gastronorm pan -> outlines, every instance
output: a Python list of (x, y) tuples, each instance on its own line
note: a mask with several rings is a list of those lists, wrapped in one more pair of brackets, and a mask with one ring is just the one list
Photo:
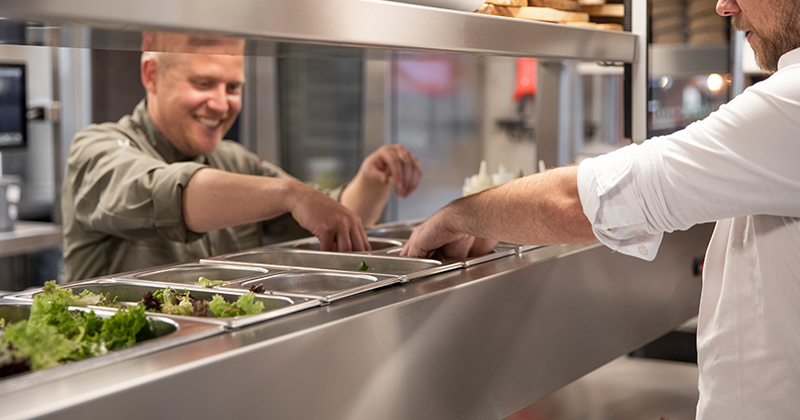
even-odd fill
[[(365, 251), (355, 252), (353, 253), (366, 254), (380, 254), (395, 250), (399, 251), (404, 243), (404, 241), (382, 238), (369, 238), (369, 242), (371, 247), (371, 251)], [(288, 248), (319, 251), (320, 249), (320, 245), (319, 240), (315, 237), (311, 237), (282, 243), (270, 247), (279, 248)]]
[(387, 256), (328, 252), (293, 249), (275, 249), (263, 248), (260, 249), (201, 260), (203, 262), (224, 262), (234, 264), (247, 264), (323, 270), (330, 270), (358, 272), (362, 262), (367, 265), (366, 273), (387, 275), (404, 276), (408, 279), (429, 275), (461, 267), (463, 263), (459, 262), (447, 264), (435, 260)]
[[(135, 357), (172, 347), (220, 333), (225, 329), (221, 326), (208, 323), (197, 322), (190, 318), (183, 317), (179, 318), (146, 313), (148, 324), (139, 335), (140, 341), (130, 347), (115, 350), (105, 354), (92, 357), (33, 372), (27, 372), (13, 375), (0, 379), (0, 393), (9, 388), (19, 389), (21, 387), (31, 386), (41, 382), (68, 376), (74, 373)], [(0, 301), (0, 318), (11, 322), (15, 322), (28, 319), (30, 312), (31, 301)], [(112, 316), (117, 310), (106, 308), (81, 308), (69, 307), (73, 311), (85, 311), (94, 310), (97, 316), (105, 318)]]
[(161, 268), (155, 270), (140, 272), (128, 273), (117, 278), (123, 279), (144, 280), (164, 283), (195, 284), (201, 276), (213, 281), (234, 281), (245, 280), (266, 275), (271, 272), (284, 270), (272, 270), (262, 267), (249, 267), (238, 265), (230, 265), (208, 264), (193, 263)]
[(383, 276), (368, 274), (314, 271), (302, 271), (298, 270), (271, 275), (261, 278), (236, 282), (221, 287), (225, 288), (249, 290), (251, 287), (262, 286), (265, 292), (288, 295), (297, 295), (319, 299), (325, 302), (329, 302), (396, 283), (401, 279), (396, 276)]
[[(225, 318), (192, 317), (155, 313), (161, 316), (172, 318), (193, 320), (197, 322), (211, 323), (229, 328), (237, 328), (282, 316), (322, 304), (319, 300), (301, 297), (276, 296), (257, 294), (255, 300), (263, 303), (265, 307), (261, 314)], [(74, 293), (78, 294), (86, 290), (96, 294), (104, 294), (108, 293), (111, 299), (116, 299), (116, 303), (124, 305), (141, 301), (144, 294), (148, 292), (154, 292), (165, 286), (143, 281), (105, 279), (103, 280), (92, 280), (70, 284), (61, 287), (72, 289)], [(198, 299), (209, 300), (216, 294), (221, 295), (227, 302), (234, 302), (243, 294), (248, 292), (244, 290), (223, 290), (218, 288), (206, 289), (198, 286), (178, 285), (173, 285), (172, 288), (180, 292), (188, 290)], [(42, 289), (38, 289), (14, 296), (13, 299), (20, 299), (31, 300), (35, 294), (41, 293)]]

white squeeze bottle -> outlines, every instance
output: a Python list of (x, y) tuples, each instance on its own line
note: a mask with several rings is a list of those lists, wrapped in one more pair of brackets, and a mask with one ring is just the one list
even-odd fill
[(486, 161), (482, 159), (479, 170), (479, 173), (465, 179), (465, 183), (462, 189), (462, 195), (466, 196), (477, 193), (485, 189), (493, 187), (494, 183), (491, 176), (489, 175)]
[(504, 166), (501, 162), (498, 167), (498, 172), (492, 175), (492, 180), (495, 186), (497, 186), (510, 181), (514, 180), (515, 178), (514, 174), (506, 171)]

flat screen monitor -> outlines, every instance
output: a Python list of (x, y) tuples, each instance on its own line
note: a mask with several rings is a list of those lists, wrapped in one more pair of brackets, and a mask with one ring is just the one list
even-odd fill
[(25, 73), (25, 65), (0, 63), (0, 149), (25, 147), (27, 140), (27, 120), (26, 115), (27, 111)]

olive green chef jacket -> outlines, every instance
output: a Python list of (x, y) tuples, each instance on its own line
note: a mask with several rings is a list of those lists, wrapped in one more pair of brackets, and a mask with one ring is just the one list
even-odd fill
[[(208, 167), (243, 174), (282, 177), (289, 176), (277, 166), (264, 162), (236, 142), (223, 140), (213, 152), (190, 159), (180, 154), (156, 127), (148, 114), (144, 100), (137, 105), (132, 114), (121, 118), (118, 122), (92, 125), (76, 134), (69, 151), (61, 201), (63, 215), (65, 270), (67, 282), (224, 254), (262, 245), (262, 223), (242, 225), (201, 234), (188, 230), (182, 215), (182, 191), (197, 170)], [(272, 219), (276, 224), (295, 223), (289, 216)], [(337, 200), (342, 188), (325, 193)], [(264, 199), (283, 199), (277, 196)]]

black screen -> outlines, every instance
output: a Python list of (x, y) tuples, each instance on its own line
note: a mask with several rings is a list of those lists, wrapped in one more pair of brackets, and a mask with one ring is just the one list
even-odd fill
[(24, 147), (26, 143), (27, 126), (26, 113), (25, 65), (13, 64), (0, 64), (0, 148), (7, 148)]

